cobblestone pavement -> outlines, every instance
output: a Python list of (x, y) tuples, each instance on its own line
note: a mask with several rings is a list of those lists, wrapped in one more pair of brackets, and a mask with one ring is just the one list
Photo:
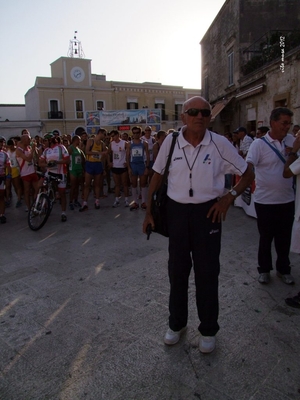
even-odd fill
[(41, 230), (33, 232), (28, 227), (24, 208), (7, 210), (7, 223), (0, 226), (1, 247), (0, 266), (0, 400), (62, 399), (151, 400), (275, 400), (300, 399), (300, 310), (289, 308), (283, 299), (300, 291), (300, 257), (295, 254), (291, 255), (296, 286), (292, 287), (285, 285), (273, 273), (270, 285), (260, 285), (257, 281), (256, 258), (258, 239), (255, 219), (247, 216), (241, 209), (232, 207), (223, 228), (220, 283), (220, 330), (217, 336), (217, 350), (206, 356), (198, 351), (197, 315), (195, 305), (193, 275), (190, 280), (188, 330), (177, 345), (170, 347), (163, 345), (163, 337), (167, 328), (168, 312), (167, 239), (153, 233), (148, 242), (141, 232), (143, 210), (130, 212), (126, 207), (112, 208), (113, 196), (102, 200), (100, 210), (95, 210), (91, 198), (87, 212), (68, 211), (68, 222), (60, 222), (59, 205), (55, 205), (49, 220)]

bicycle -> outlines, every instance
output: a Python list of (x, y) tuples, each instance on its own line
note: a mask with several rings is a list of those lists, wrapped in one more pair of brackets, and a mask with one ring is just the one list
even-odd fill
[(63, 179), (60, 179), (61, 175), (49, 172), (45, 175), (44, 173), (36, 172), (42, 177), (43, 181), (36, 198), (33, 203), (29, 210), (28, 215), (28, 224), (30, 228), (34, 231), (36, 231), (43, 227), (48, 219), (51, 213), (55, 200), (56, 184), (60, 182)]

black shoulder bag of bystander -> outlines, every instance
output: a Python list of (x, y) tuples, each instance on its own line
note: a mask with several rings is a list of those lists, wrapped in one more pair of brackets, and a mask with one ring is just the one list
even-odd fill
[(154, 222), (155, 227), (153, 231), (162, 235), (166, 237), (169, 237), (167, 222), (167, 200), (168, 202), (167, 191), (168, 184), (167, 180), (169, 171), (169, 168), (177, 137), (180, 133), (175, 131), (172, 135), (173, 137), (167, 161), (162, 180), (161, 184), (158, 190), (153, 193), (152, 196), (151, 208), (151, 212)]

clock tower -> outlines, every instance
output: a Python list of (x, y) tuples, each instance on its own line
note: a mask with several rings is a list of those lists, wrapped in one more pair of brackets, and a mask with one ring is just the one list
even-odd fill
[(70, 42), (68, 54), (68, 57), (61, 57), (57, 60), (51, 64), (51, 72), (52, 78), (59, 78), (63, 79), (64, 86), (73, 86), (78, 87), (87, 86), (91, 86), (91, 60), (84, 58), (84, 53), (80, 41), (78, 41), (76, 36), (77, 32), (76, 30), (74, 37)]

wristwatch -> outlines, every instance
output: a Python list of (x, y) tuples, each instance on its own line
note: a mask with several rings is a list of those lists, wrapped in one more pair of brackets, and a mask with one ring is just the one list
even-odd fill
[(235, 189), (233, 189), (228, 192), (235, 198), (239, 195), (238, 194)]

